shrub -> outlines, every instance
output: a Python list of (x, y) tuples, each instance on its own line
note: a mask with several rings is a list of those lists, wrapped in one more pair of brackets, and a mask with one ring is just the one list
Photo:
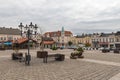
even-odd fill
[(80, 47), (76, 50), (79, 52), (84, 52), (84, 50)]
[(53, 50), (57, 50), (57, 47), (53, 46), (51, 49)]

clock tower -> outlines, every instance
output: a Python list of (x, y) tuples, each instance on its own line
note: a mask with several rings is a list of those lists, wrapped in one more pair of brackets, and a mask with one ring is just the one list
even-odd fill
[(64, 27), (62, 27), (61, 36), (62, 44), (62, 48), (64, 48)]

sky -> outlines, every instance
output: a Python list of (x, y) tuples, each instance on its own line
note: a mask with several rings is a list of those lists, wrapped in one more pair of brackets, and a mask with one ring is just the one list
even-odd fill
[(89, 33), (104, 32), (114, 32), (120, 30), (120, 0), (0, 0), (0, 27), (9, 27), (18, 28), (18, 26), (22, 21), (23, 25), (30, 24), (30, 22), (33, 22), (33, 24), (37, 24), (44, 32), (52, 31), (56, 31), (61, 30), (62, 26), (66, 30), (73, 32), (73, 34)]

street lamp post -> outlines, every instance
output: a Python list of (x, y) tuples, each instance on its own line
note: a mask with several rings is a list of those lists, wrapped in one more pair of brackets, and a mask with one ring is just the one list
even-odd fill
[[(36, 23), (35, 26), (32, 24), (32, 21), (29, 26), (27, 25), (24, 27), (21, 22), (19, 26), (21, 30), (21, 37), (22, 35), (22, 28), (23, 26), (25, 30), (23, 30), (27, 32), (25, 32), (26, 34), (27, 39), (28, 37), (28, 55), (27, 53), (25, 57), (26, 59), (25, 64), (30, 65), (31, 58), (30, 51), (30, 43), (31, 39), (33, 36), (34, 35), (35, 35), (36, 38), (37, 32), (37, 28), (38, 28)], [(32, 33), (34, 32), (34, 34)]]
[(29, 28), (27, 32), (28, 38), (28, 54), (26, 55), (26, 59), (27, 65), (30, 65), (31, 56), (30, 53), (30, 43), (29, 45), (30, 39), (30, 30)]
[(28, 28), (27, 32), (28, 44), (28, 54), (26, 56), (27, 65), (30, 65), (31, 56), (30, 53), (30, 40), (33, 32), (34, 24), (33, 26), (32, 21), (29, 26), (30, 27), (26, 27)]
[(17, 27), (19, 27), (21, 32), (21, 37), (22, 35), (22, 31), (23, 27), (24, 27), (22, 23), (19, 23), (21, 24)]

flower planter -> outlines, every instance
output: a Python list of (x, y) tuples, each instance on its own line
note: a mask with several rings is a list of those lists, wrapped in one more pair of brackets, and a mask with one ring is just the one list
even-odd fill
[(5, 48), (0, 48), (0, 50), (5, 50)]
[(23, 57), (23, 54), (21, 53), (12, 53), (12, 60), (18, 60), (19, 58), (17, 57)]
[(78, 58), (84, 58), (84, 56), (78, 56)]
[(64, 61), (65, 57), (65, 55), (63, 54), (56, 54), (56, 56), (55, 60), (60, 61)]
[(75, 56), (70, 56), (70, 59), (77, 59), (77, 57)]
[(48, 53), (47, 51), (37, 51), (37, 58), (44, 58), (45, 54), (49, 54)]
[(81, 58), (85, 58), (82, 56), (83, 52), (78, 52), (76, 53), (71, 53), (71, 54), (70, 58), (72, 59)]

